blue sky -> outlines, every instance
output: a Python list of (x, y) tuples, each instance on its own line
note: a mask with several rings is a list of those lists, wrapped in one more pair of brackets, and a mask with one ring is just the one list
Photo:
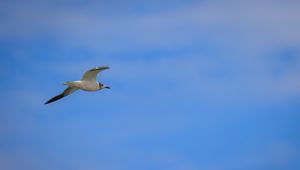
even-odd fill
[[(0, 146), (0, 169), (7, 170), (29, 169), (34, 170), (100, 170), (130, 170), (134, 169), (153, 170), (229, 170), (237, 169), (280, 170), (293, 170), (300, 169), (300, 66), (300, 1), (292, 0), (256, 0), (250, 1), (224, 0), (208, 1), (204, 0), (170, 1), (149, 0), (107, 1), (55, 1), (17, 0), (9, 1), (1, 0), (0, 5), (0, 54), (2, 59), (0, 70), (1, 81)], [(43, 102), (64, 90), (63, 81), (78, 80), (86, 69), (107, 64), (111, 69), (104, 72), (97, 79), (113, 89), (93, 93), (77, 92), (53, 104), (43, 106)]]

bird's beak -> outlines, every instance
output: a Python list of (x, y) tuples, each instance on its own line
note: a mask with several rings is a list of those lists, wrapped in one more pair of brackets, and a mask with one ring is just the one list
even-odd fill
[(110, 89), (112, 89), (108, 86), (107, 86), (104, 88)]

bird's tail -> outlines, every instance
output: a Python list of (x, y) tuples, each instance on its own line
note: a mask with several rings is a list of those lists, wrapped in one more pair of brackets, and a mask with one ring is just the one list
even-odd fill
[(71, 86), (71, 87), (76, 85), (75, 84), (75, 83), (71, 81), (68, 81), (64, 83), (64, 85)]

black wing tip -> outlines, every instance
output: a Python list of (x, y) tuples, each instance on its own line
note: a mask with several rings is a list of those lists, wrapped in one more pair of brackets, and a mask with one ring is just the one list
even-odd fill
[(44, 103), (44, 105), (54, 102), (56, 100), (51, 100), (53, 99), (49, 100), (48, 101)]
[(106, 66), (101, 66), (94, 68), (97, 70), (103, 70), (110, 69), (110, 67)]
[(64, 97), (64, 96), (63, 92), (62, 94), (56, 96), (46, 102), (45, 105), (51, 103), (60, 99)]
[(56, 100), (51, 100), (53, 99), (49, 100), (48, 101), (43, 104), (46, 105), (55, 101)]

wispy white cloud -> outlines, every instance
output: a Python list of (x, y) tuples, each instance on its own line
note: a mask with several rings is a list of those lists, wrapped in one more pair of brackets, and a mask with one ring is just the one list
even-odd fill
[[(144, 15), (136, 15), (133, 13), (122, 13), (119, 15), (107, 15), (86, 10), (86, 8), (63, 8), (53, 5), (44, 5), (37, 3), (28, 3), (17, 6), (3, 4), (4, 17), (1, 21), (2, 26), (0, 32), (1, 37), (25, 37), (30, 38), (45, 35), (53, 36), (58, 41), (69, 45), (88, 48), (101, 51), (124, 51), (124, 50), (157, 48), (172, 49), (184, 46), (196, 46), (200, 42), (211, 43), (232, 50), (237, 46), (247, 48), (248, 51), (268, 48), (276, 46), (297, 46), (299, 43), (299, 35), (298, 31), (300, 26), (299, 12), (298, 8), (300, 5), (297, 1), (282, 2), (256, 1), (247, 2), (243, 1), (234, 1), (230, 2), (220, 1), (208, 2), (195, 3), (171, 10), (159, 11), (151, 12)], [(98, 4), (100, 10), (104, 4)]]

